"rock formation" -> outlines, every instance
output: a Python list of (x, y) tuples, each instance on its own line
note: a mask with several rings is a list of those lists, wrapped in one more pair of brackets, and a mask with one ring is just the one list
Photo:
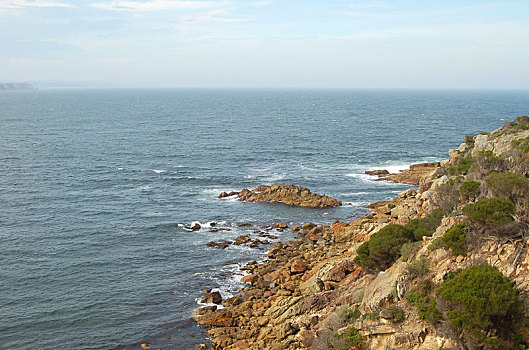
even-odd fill
[(239, 200), (250, 202), (260, 202), (281, 203), (289, 205), (316, 208), (330, 208), (342, 205), (342, 202), (326, 195), (321, 195), (313, 193), (306, 187), (299, 187), (294, 185), (274, 184), (275, 185), (268, 186), (262, 185), (252, 190), (244, 189), (239, 192), (222, 192), (218, 198), (223, 198), (236, 195), (238, 196)]
[(433, 162), (430, 163), (413, 164), (407, 169), (395, 174), (390, 174), (387, 170), (383, 169), (379, 170), (365, 171), (365, 174), (374, 176), (378, 176), (378, 180), (382, 181), (382, 180), (413, 185), (419, 185), (420, 179), (434, 172), (440, 166), (440, 162)]

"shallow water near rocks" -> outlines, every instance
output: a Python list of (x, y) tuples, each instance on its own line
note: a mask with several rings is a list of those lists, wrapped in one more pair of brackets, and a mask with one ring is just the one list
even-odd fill
[[(365, 204), (390, 198), (410, 186), (375, 181), (363, 174), (364, 170), (383, 168), (394, 171), (413, 163), (447, 159), (447, 149), (458, 147), (465, 135), (499, 128), (504, 120), (529, 113), (529, 91), (451, 90), (174, 90), (50, 90), (0, 93), (0, 223), (0, 280), (0, 343), (7, 349), (82, 349), (137, 348), (142, 341), (164, 349), (188, 349), (206, 341), (204, 333), (189, 317), (204, 289), (218, 288), (226, 298), (240, 288), (238, 265), (261, 257), (266, 245), (253, 250), (241, 244), (221, 250), (205, 246), (209, 241), (232, 240), (261, 226), (280, 221), (293, 225), (305, 222), (330, 223), (335, 219), (352, 220), (366, 213)], [(344, 201), (345, 206), (321, 210), (263, 203), (243, 203), (231, 198), (217, 199), (218, 193), (273, 183), (293, 183)], [(204, 227), (195, 233), (185, 229), (197, 221)], [(210, 222), (231, 231), (209, 232)], [(285, 240), (292, 237), (288, 232), (276, 234)], [(251, 227), (238, 227), (243, 223), (251, 223)]]

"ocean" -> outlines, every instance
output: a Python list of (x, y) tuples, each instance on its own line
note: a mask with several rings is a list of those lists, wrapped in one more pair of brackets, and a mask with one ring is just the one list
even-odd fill
[[(367, 213), (367, 203), (388, 199), (410, 186), (376, 181), (362, 173), (371, 169), (400, 170), (414, 163), (446, 160), (448, 149), (458, 147), (465, 135), (496, 129), (505, 121), (529, 113), (529, 90), (402, 90), (152, 89), (114, 89), (110, 90), (58, 89), (0, 93), (0, 347), (8, 349), (136, 349), (143, 341), (161, 349), (193, 349), (198, 344), (207, 342), (206, 333), (189, 318), (204, 289), (218, 288), (225, 298), (241, 289), (239, 266), (251, 260), (261, 260), (266, 247), (230, 246), (224, 250), (207, 247), (208, 241), (231, 240), (244, 233), (256, 238), (253, 229), (276, 222), (329, 224), (336, 220), (351, 221)], [(232, 198), (217, 199), (218, 193), (274, 183), (293, 183), (344, 201), (342, 207), (321, 210), (266, 203), (243, 203)], [(192, 233), (186, 228), (199, 221), (203, 229)], [(275, 233), (277, 240), (293, 238), (289, 232)], [(211, 224), (231, 231), (210, 232)]]

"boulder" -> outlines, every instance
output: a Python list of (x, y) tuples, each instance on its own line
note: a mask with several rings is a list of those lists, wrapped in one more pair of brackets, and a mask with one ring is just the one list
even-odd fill
[(375, 176), (389, 175), (390, 174), (388, 170), (384, 169), (379, 169), (381, 170), (371, 170), (365, 171), (365, 174)]
[(249, 283), (253, 284), (254, 283), (258, 280), (258, 276), (254, 274), (250, 275), (248, 275), (241, 278), (241, 282)]
[(201, 303), (209, 303), (220, 304), (222, 301), (222, 297), (220, 293), (221, 292), (215, 291), (205, 295), (201, 300)]
[(288, 225), (284, 224), (285, 223), (277, 222), (279, 223), (275, 223), (272, 227), (274, 229), (284, 229), (288, 228)]
[(250, 237), (247, 235), (242, 235), (238, 237), (237, 237), (233, 244), (236, 245), (240, 245), (246, 243), (250, 241)]
[(218, 197), (220, 199), (233, 196), (239, 194), (239, 192), (231, 191), (231, 192), (227, 193), (229, 192), (221, 192)]
[(290, 269), (291, 273), (295, 274), (302, 273), (306, 271), (308, 267), (308, 263), (305, 261), (301, 259), (296, 258), (291, 261)]
[(228, 247), (228, 246), (233, 243), (230, 241), (221, 241), (217, 242), (211, 241), (207, 243), (208, 248), (209, 247), (212, 247), (220, 249), (224, 249)]

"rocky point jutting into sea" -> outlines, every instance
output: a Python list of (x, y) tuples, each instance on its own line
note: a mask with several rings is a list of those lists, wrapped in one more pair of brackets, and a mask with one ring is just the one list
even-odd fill
[(198, 323), (208, 327), (213, 349), (514, 349), (526, 349), (528, 336), (529, 255), (525, 246), (529, 215), (529, 117), (523, 116), (492, 132), (467, 137), (457, 150), (450, 150), (448, 159), (440, 163), (414, 166), (408, 171), (393, 177), (381, 170), (372, 175), (419, 186), (403, 191), (393, 200), (370, 204), (371, 214), (351, 222), (336, 221), (327, 225), (305, 224), (298, 228), (299, 238), (288, 242), (279, 242), (266, 252), (267, 260), (261, 263), (251, 262), (243, 268), (249, 274), (242, 278), (248, 285), (232, 298), (220, 300), (218, 294), (207, 298), (216, 305), (196, 309), (195, 318)]

